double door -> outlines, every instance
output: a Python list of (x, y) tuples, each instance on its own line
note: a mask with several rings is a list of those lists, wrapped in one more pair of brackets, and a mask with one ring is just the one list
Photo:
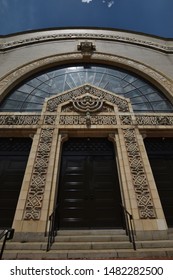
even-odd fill
[(146, 138), (145, 140), (145, 144), (150, 162), (153, 173), (157, 187), (160, 198), (165, 216), (168, 226), (169, 227), (173, 227), (173, 138)]
[(24, 174), (25, 174), (25, 170), (32, 142), (31, 139), (25, 138), (0, 138), (0, 227), (11, 227), (12, 225), (15, 212), (22, 183)]
[(117, 170), (115, 160), (113, 144), (106, 139), (87, 139), (76, 139), (78, 144), (75, 143), (75, 139), (69, 140), (62, 154), (61, 172), (60, 177), (58, 193), (58, 205), (56, 219), (56, 227), (63, 229), (81, 229), (121, 228), (122, 226), (121, 200)]

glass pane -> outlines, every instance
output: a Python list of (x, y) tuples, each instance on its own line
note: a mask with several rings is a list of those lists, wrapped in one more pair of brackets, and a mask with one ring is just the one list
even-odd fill
[(85, 64), (87, 65), (76, 65), (50, 69), (49, 71), (42, 73), (36, 75), (11, 92), (1, 103), (0, 108), (1, 111), (14, 110), (26, 111), (33, 110), (41, 110), (44, 99), (81, 85), (85, 83), (89, 83), (101, 88), (103, 88), (111, 92), (131, 99), (131, 101), (134, 111), (168, 111), (173, 111), (173, 107), (169, 100), (162, 93), (149, 83), (136, 75), (122, 69), (99, 65)]

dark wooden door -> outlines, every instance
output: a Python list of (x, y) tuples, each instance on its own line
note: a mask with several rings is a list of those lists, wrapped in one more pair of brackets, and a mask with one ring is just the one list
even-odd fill
[[(62, 161), (60, 179), (58, 201), (59, 206), (57, 212), (56, 223), (57, 227), (67, 229), (84, 228), (88, 229), (105, 228), (121, 228), (122, 224), (121, 209), (120, 205), (121, 201), (117, 170), (115, 162), (113, 144), (106, 139), (99, 139), (93, 138), (89, 139), (72, 139), (67, 143), (62, 155)], [(76, 145), (75, 140), (78, 144)]]
[(27, 161), (31, 145), (31, 139), (21, 138), (1, 138), (0, 141), (0, 227), (11, 227), (13, 220), (20, 191), (22, 183)]
[(173, 138), (146, 138), (145, 143), (149, 158), (151, 166), (157, 187), (162, 205), (166, 220), (169, 227), (173, 227)]

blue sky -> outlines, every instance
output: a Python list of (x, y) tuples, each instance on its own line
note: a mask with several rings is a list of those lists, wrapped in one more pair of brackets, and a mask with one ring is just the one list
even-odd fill
[(80, 26), (87, 27), (99, 27), (112, 28), (135, 31), (169, 38), (173, 38), (173, 0), (0, 0), (0, 35), (5, 35), (18, 32), (38, 29), (64, 27), (76, 27)]

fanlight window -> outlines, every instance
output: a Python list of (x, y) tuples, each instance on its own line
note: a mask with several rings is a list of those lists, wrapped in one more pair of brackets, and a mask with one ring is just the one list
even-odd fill
[(49, 71), (43, 72), (29, 79), (9, 93), (9, 94), (2, 102), (0, 106), (0, 111), (14, 111), (18, 112), (33, 111), (40, 111), (45, 100), (45, 99), (87, 83), (109, 91), (130, 99), (134, 111), (139, 112), (173, 112), (173, 107), (170, 101), (166, 98), (162, 92), (143, 79), (136, 75), (127, 71), (117, 68), (108, 67), (100, 65), (80, 65), (78, 66), (67, 66), (50, 69)]

